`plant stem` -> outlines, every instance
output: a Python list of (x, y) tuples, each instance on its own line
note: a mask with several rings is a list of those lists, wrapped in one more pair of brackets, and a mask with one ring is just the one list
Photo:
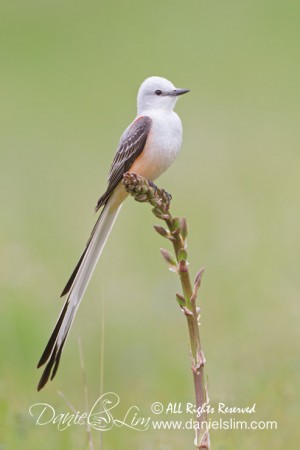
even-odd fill
[(133, 173), (127, 172), (123, 178), (123, 183), (125, 188), (137, 201), (150, 203), (153, 207), (153, 212), (156, 217), (165, 221), (168, 229), (158, 226), (154, 227), (159, 234), (171, 241), (175, 252), (175, 257), (166, 250), (161, 248), (161, 253), (173, 272), (178, 273), (181, 283), (183, 295), (177, 293), (177, 300), (185, 315), (187, 321), (190, 341), (191, 363), (195, 392), (198, 426), (196, 430), (195, 446), (199, 449), (210, 449), (210, 444), (209, 433), (207, 428), (202, 425), (207, 425), (207, 412), (206, 405), (208, 402), (208, 397), (204, 374), (204, 368), (205, 360), (201, 345), (199, 327), (198, 321), (199, 317), (199, 310), (196, 305), (197, 293), (200, 286), (203, 269), (200, 270), (196, 276), (194, 285), (192, 286), (189, 273), (187, 259), (187, 245), (186, 241), (187, 231), (187, 227), (186, 220), (173, 217), (169, 211), (171, 196), (142, 177)]

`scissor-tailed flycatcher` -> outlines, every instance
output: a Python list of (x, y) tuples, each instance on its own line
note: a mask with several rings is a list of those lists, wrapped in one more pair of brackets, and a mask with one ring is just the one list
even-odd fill
[(64, 289), (61, 296), (68, 295), (55, 327), (39, 362), (38, 367), (47, 363), (38, 386), (38, 391), (46, 384), (49, 378), (53, 379), (56, 373), (64, 344), (80, 303), (122, 204), (127, 195), (122, 183), (123, 174), (130, 171), (140, 175), (149, 180), (153, 180), (160, 176), (172, 163), (176, 157), (180, 149), (182, 141), (182, 126), (180, 118), (173, 110), (178, 96), (190, 91), (186, 89), (178, 89), (169, 81), (160, 77), (150, 77), (143, 82), (139, 90), (137, 100), (137, 116), (125, 131), (122, 136), (109, 173), (107, 190), (99, 199), (96, 206), (96, 211), (103, 208), (78, 263)]

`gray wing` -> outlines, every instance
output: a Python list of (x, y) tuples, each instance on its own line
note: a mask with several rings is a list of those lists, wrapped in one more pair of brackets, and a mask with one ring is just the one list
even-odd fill
[(111, 166), (108, 179), (108, 186), (106, 191), (99, 199), (96, 206), (96, 211), (106, 203), (113, 191), (122, 179), (123, 175), (129, 170), (135, 160), (142, 152), (146, 143), (152, 122), (151, 118), (147, 116), (141, 116), (136, 119), (123, 134), (120, 141), (119, 146)]
[[(120, 140), (119, 146), (110, 169), (108, 180), (108, 188), (98, 201), (95, 209), (97, 211), (104, 205), (105, 205), (113, 191), (122, 179), (124, 173), (128, 171), (137, 157), (140, 155), (144, 148), (148, 137), (152, 122), (151, 118), (147, 116), (141, 116), (136, 119), (124, 132)], [(82, 254), (66, 285), (61, 294), (62, 297), (69, 292), (76, 275), (81, 265), (97, 225), (100, 215), (96, 224), (86, 245), (85, 249)]]

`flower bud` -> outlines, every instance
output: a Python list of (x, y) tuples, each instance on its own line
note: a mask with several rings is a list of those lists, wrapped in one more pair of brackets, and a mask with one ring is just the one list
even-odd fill
[(171, 266), (176, 266), (177, 263), (176, 262), (174, 255), (171, 254), (168, 250), (161, 248), (160, 251), (162, 256), (168, 264), (173, 265)]
[(143, 193), (140, 193), (136, 195), (135, 194), (134, 198), (136, 201), (141, 202), (145, 202), (149, 199), (148, 198), (147, 194)]
[(157, 233), (164, 237), (167, 237), (169, 233), (168, 230), (167, 230), (163, 227), (158, 225), (154, 225), (154, 229), (158, 232)]
[(185, 217), (183, 217), (180, 222), (180, 229), (181, 235), (183, 239), (184, 240), (185, 240), (188, 234), (187, 222)]

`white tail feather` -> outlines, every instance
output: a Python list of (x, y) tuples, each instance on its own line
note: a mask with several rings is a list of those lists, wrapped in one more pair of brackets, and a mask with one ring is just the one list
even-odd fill
[(46, 384), (50, 376), (53, 378), (57, 370), (62, 350), (67, 336), (79, 306), (89, 282), (99, 258), (102, 252), (113, 225), (116, 219), (121, 206), (116, 206), (112, 196), (108, 201), (103, 210), (96, 224), (83, 255), (82, 259), (76, 268), (76, 274), (70, 288), (68, 286), (68, 296), (52, 334), (41, 358), (38, 364), (39, 367), (47, 363), (38, 386), (38, 391)]
[(111, 210), (110, 205), (110, 201), (108, 201), (97, 224), (87, 250), (80, 267), (77, 273), (69, 293), (67, 300), (69, 304), (57, 338), (57, 343), (58, 347), (62, 344), (71, 325), (84, 294), (97, 263), (103, 250), (109, 235), (119, 212), (121, 205), (117, 208)]

